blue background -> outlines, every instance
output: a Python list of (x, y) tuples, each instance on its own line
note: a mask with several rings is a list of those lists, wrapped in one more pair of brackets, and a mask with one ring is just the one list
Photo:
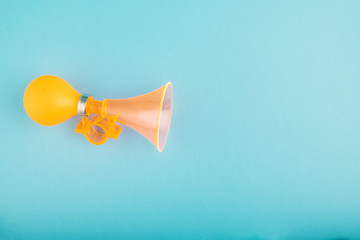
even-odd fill
[[(0, 99), (1, 103), (0, 200), (0, 239), (287, 239), (360, 239), (360, 12), (360, 1), (5, 1), (0, 1)], [(32, 79), (45, 74), (56, 75), (65, 79), (80, 92), (92, 94), (96, 99), (131, 97), (151, 91), (172, 80), (174, 89), (173, 119), (166, 148), (161, 154), (143, 137), (129, 128), (124, 129), (118, 140), (110, 140), (104, 145), (96, 146), (87, 142), (83, 135), (73, 133), (80, 117), (75, 117), (60, 125), (47, 127), (36, 124), (24, 112), (22, 100), (24, 91)]]

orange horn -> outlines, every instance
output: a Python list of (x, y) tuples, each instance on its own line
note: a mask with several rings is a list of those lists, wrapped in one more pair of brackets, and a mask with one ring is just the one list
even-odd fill
[[(161, 152), (164, 148), (166, 142), (170, 124), (172, 108), (172, 85), (170, 82), (155, 91), (137, 97), (122, 99), (106, 99), (102, 101), (95, 100), (89, 95), (79, 93), (74, 89), (64, 80), (58, 77), (47, 75), (35, 79), (30, 83), (25, 92), (24, 97), (24, 106), (27, 113), (34, 121), (40, 124), (49, 126), (58, 124), (77, 114), (83, 115), (84, 117), (75, 129), (75, 132), (84, 134), (89, 141), (94, 144), (102, 144), (106, 142), (107, 138), (117, 138), (121, 131), (121, 127), (115, 123), (119, 123), (131, 127), (145, 137)], [(94, 114), (91, 118), (87, 117)]]

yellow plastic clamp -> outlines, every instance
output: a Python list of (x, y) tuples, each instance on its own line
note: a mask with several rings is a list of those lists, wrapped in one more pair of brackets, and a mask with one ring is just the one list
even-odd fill
[(91, 118), (83, 117), (75, 129), (75, 132), (78, 133), (84, 134), (87, 140), (93, 144), (100, 145), (106, 142), (109, 137), (114, 139), (118, 138), (122, 130), (122, 126), (116, 124), (116, 116), (109, 116), (103, 117), (97, 114)]

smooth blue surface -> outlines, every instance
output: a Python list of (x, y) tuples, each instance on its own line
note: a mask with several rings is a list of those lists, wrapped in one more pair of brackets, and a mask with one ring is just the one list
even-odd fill
[[(360, 239), (360, 1), (59, 1), (0, 1), (0, 94), (2, 135), (0, 139), (0, 239), (252, 239)], [(110, 140), (103, 146), (90, 145), (82, 135), (73, 132), (80, 117), (75, 117), (58, 126), (46, 127), (34, 123), (23, 110), (22, 98), (27, 84), (33, 79), (46, 73), (64, 78), (80, 92), (92, 94), (97, 99), (130, 97), (151, 91), (172, 80), (174, 88), (174, 111), (168, 143), (163, 153), (159, 153), (147, 140), (126, 127), (118, 140)]]

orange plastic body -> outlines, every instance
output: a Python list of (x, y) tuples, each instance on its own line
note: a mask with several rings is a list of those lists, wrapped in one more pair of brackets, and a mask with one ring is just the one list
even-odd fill
[[(162, 87), (152, 92), (136, 97), (124, 99), (106, 99), (102, 101), (94, 100), (92, 96), (87, 99), (85, 110), (86, 117), (83, 118), (75, 129), (75, 132), (84, 134), (88, 141), (97, 145), (105, 143), (108, 138), (117, 138), (121, 131), (122, 127), (115, 124), (117, 122), (128, 126), (137, 131), (145, 137), (160, 151), (162, 151), (166, 142), (170, 123), (172, 107), (172, 85), (170, 82)], [(24, 108), (31, 119), (40, 124), (48, 126), (58, 124), (73, 116), (78, 114), (78, 105), (81, 94), (76, 91), (73, 87), (64, 80), (58, 77), (49, 75), (45, 75), (37, 78), (30, 83), (25, 92), (24, 97)], [(91, 114), (92, 117), (88, 118)]]
[(86, 115), (95, 114), (99, 114), (103, 117), (112, 116), (116, 117), (116, 121), (132, 128), (140, 133), (145, 137), (160, 151), (162, 151), (165, 145), (170, 124), (172, 103), (172, 86), (170, 82), (164, 86), (152, 92), (136, 97), (124, 99), (106, 99), (102, 101), (97, 101), (90, 97), (86, 106)]

